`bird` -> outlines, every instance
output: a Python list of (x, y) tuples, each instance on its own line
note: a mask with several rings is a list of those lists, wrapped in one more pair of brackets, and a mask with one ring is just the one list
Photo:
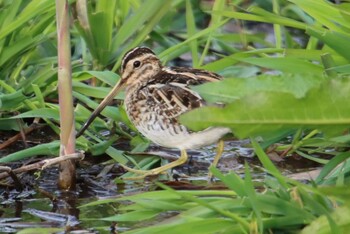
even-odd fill
[(176, 148), (180, 150), (181, 154), (177, 160), (162, 166), (149, 170), (140, 170), (124, 166), (127, 170), (135, 173), (141, 175), (136, 178), (144, 178), (151, 175), (157, 175), (175, 167), (184, 164), (188, 159), (187, 150), (197, 149), (211, 144), (218, 143), (217, 153), (212, 163), (215, 167), (220, 158), (224, 148), (222, 137), (231, 132), (231, 129), (226, 127), (210, 127), (200, 131), (192, 131), (179, 122), (179, 116), (194, 109), (208, 105), (198, 92), (194, 91), (191, 87), (209, 82), (217, 82), (223, 79), (223, 77), (215, 73), (200, 69), (196, 69), (191, 67), (171, 67), (163, 66), (160, 60), (154, 52), (149, 47), (136, 47), (125, 53), (122, 60), (120, 72), (121, 78), (99, 105), (93, 112), (77, 134), (78, 137), (83, 133), (98, 115), (114, 98), (118, 92), (125, 88), (125, 95), (124, 104), (127, 115), (130, 120), (141, 134), (156, 144), (168, 148)]

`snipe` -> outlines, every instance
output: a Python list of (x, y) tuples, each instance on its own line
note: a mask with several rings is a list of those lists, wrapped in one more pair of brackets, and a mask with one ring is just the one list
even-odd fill
[(83, 126), (77, 135), (80, 136), (96, 117), (112, 100), (121, 89), (125, 88), (126, 93), (124, 102), (127, 114), (130, 120), (143, 135), (155, 143), (162, 146), (172, 148), (177, 148), (181, 150), (181, 156), (175, 161), (163, 166), (147, 171), (134, 169), (125, 167), (130, 171), (141, 174), (140, 178), (150, 175), (155, 175), (182, 164), (186, 162), (188, 157), (186, 150), (191, 149), (195, 149), (215, 143), (219, 141), (217, 154), (212, 164), (216, 165), (222, 153), (223, 147), (223, 143), (220, 139), (226, 134), (230, 132), (230, 128), (220, 127), (211, 127), (199, 132), (193, 132), (189, 130), (183, 125), (179, 123), (178, 118), (181, 114), (191, 110), (205, 105), (205, 100), (196, 92), (191, 90), (190, 86), (219, 81), (222, 77), (214, 73), (199, 69), (180, 67), (164, 67), (153, 51), (145, 47), (137, 47), (126, 53), (123, 58), (121, 68), (121, 79), (93, 112), (91, 116)]

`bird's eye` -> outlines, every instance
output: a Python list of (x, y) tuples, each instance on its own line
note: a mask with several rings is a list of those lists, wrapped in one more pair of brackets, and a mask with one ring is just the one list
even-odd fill
[(140, 67), (141, 63), (141, 62), (137, 60), (136, 62), (135, 60), (133, 64), (134, 68), (136, 68)]

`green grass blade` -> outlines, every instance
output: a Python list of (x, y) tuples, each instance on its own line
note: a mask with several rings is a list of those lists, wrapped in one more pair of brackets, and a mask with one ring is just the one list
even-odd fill
[[(192, 8), (191, 2), (188, 0), (186, 0), (186, 17), (187, 33), (187, 37), (189, 37), (193, 36), (196, 32), (196, 27), (194, 15)], [(199, 62), (198, 53), (198, 44), (196, 39), (189, 43), (190, 49), (191, 47), (192, 59), (193, 67), (197, 67)]]
[(35, 157), (40, 155), (49, 156), (54, 156), (58, 155), (60, 145), (60, 141), (53, 141), (53, 142), (42, 144), (16, 152), (8, 155), (4, 157), (0, 158), (0, 163), (6, 163), (20, 160), (35, 156)]
[(274, 165), (261, 147), (257, 141), (252, 138), (251, 137), (251, 142), (254, 148), (255, 152), (258, 157), (260, 161), (263, 165), (265, 169), (275, 177), (283, 187), (287, 188), (289, 187), (284, 177), (281, 173)]
[(350, 34), (347, 34), (333, 31), (323, 30), (316, 30), (312, 28), (307, 28), (306, 32), (312, 36), (317, 38), (322, 41), (331, 48), (339, 54), (349, 61), (350, 61), (350, 53), (348, 52), (350, 49), (350, 44), (346, 42), (350, 41)]

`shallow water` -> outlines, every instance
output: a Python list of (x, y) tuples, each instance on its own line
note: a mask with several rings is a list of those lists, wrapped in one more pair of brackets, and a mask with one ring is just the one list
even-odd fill
[[(116, 215), (125, 202), (107, 204), (88, 207), (79, 207), (94, 200), (145, 192), (158, 189), (153, 181), (116, 183), (115, 179), (123, 173), (122, 168), (114, 163), (102, 163), (111, 159), (107, 156), (91, 157), (87, 156), (77, 167), (77, 193), (63, 193), (58, 190), (56, 183), (58, 172), (57, 167), (48, 168), (40, 173), (29, 172), (21, 175), (21, 182), (24, 186), (24, 191), (17, 191), (10, 182), (3, 181), (0, 187), (0, 233), (15, 233), (23, 228), (36, 227), (53, 227), (71, 231), (71, 233), (110, 233), (110, 228), (114, 223), (100, 220), (101, 218)], [(207, 179), (208, 167), (215, 153), (216, 145), (193, 151), (189, 151), (190, 159), (188, 163), (173, 171), (180, 175), (178, 181), (170, 180), (161, 181), (174, 189), (207, 189), (208, 183)], [(266, 174), (252, 150), (248, 140), (236, 140), (232, 139), (225, 142), (225, 150), (217, 167), (224, 173), (234, 171), (243, 177), (245, 160), (249, 163), (254, 179), (258, 181), (265, 178)], [(309, 170), (317, 166), (314, 162), (306, 165), (305, 159), (289, 157), (278, 163), (283, 173), (288, 174), (301, 170)], [(164, 213), (164, 215), (152, 221), (141, 223), (120, 222), (117, 229), (121, 232), (130, 228), (150, 225), (150, 222), (157, 222), (164, 218), (174, 215), (173, 213)], [(179, 151), (166, 149), (155, 146), (151, 146), (148, 151), (155, 155), (159, 155), (166, 158), (172, 158), (178, 155)], [(222, 188), (220, 181), (214, 181), (210, 186), (214, 188)], [(108, 173), (100, 173), (104, 170)]]

